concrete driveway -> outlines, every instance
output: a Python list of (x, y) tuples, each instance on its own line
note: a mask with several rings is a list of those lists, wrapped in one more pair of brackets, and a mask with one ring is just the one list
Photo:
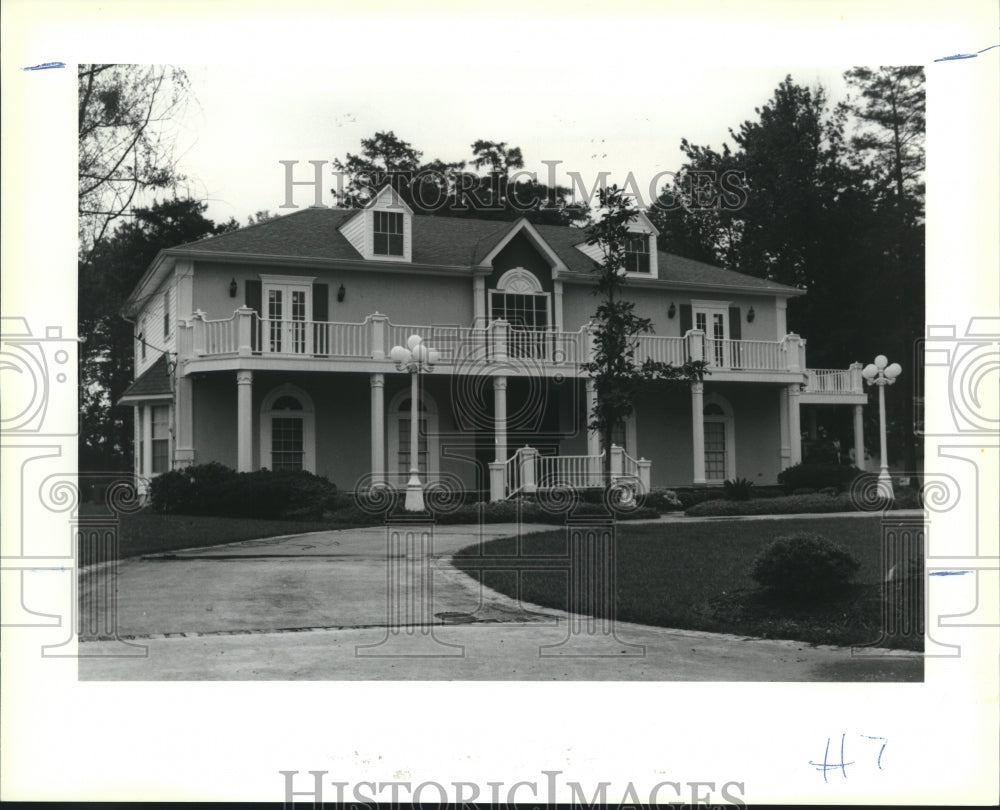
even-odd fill
[[(922, 657), (904, 653), (859, 657), (847, 649), (617, 623), (612, 629), (551, 609), (523, 604), (480, 585), (450, 565), (450, 554), (476, 541), (517, 534), (516, 524), (438, 527), (429, 543), (418, 533), (400, 545), (391, 544), (385, 527), (326, 532), (242, 542), (123, 561), (117, 571), (119, 640), (81, 640), (79, 676), (84, 680), (494, 680), (922, 681)], [(89, 616), (102, 600), (113, 568), (84, 571), (80, 581), (82, 611)], [(550, 525), (521, 526), (521, 534), (553, 529)]]

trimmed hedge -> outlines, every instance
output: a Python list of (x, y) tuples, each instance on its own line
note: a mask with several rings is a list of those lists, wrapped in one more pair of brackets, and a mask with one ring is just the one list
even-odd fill
[[(851, 512), (859, 510), (849, 494), (840, 494), (833, 496), (826, 494), (807, 494), (742, 501), (716, 500), (703, 502), (686, 510), (685, 514), (689, 516), (706, 517), (745, 516), (779, 514), (797, 514)], [(915, 490), (899, 489), (889, 509), (912, 509), (921, 507), (919, 494)]]
[(326, 479), (304, 471), (288, 472), (258, 471), (240, 474), (215, 462), (167, 472), (153, 479), (150, 489), (150, 504), (153, 511), (162, 513), (269, 519), (314, 519), (322, 516), (328, 502), (336, 494), (336, 487)]
[(751, 568), (751, 577), (762, 586), (776, 592), (798, 597), (832, 593), (842, 588), (860, 568), (860, 564), (846, 549), (818, 534), (804, 532), (796, 535), (788, 535), (777, 538), (756, 557)]
[(861, 470), (853, 466), (822, 462), (805, 462), (787, 468), (779, 473), (778, 481), (790, 491), (808, 488), (818, 490), (828, 487), (835, 487), (839, 490), (845, 490), (855, 478), (862, 474)]

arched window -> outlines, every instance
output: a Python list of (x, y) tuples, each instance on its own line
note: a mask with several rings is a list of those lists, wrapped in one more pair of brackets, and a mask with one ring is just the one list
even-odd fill
[(704, 426), (705, 476), (707, 482), (716, 483), (735, 478), (735, 444), (733, 410), (727, 400), (719, 394), (706, 394), (703, 412)]
[[(507, 271), (499, 278), (496, 289), (490, 291), (490, 320), (503, 319), (511, 325), (512, 332), (509, 339), (508, 351), (514, 357), (535, 357), (543, 359), (547, 356), (547, 341), (536, 333), (548, 331), (551, 323), (550, 295), (544, 291), (537, 277), (528, 270), (519, 267)], [(518, 332), (531, 332), (527, 336)]]
[(312, 400), (306, 392), (290, 384), (285, 384), (269, 392), (262, 403), (260, 418), (260, 466), (276, 471), (287, 471), (304, 470), (315, 473), (315, 415)]
[[(388, 459), (387, 480), (395, 486), (406, 486), (411, 465), (410, 449), (411, 399), (408, 387), (397, 394), (389, 403), (387, 421), (387, 455)], [(439, 443), (438, 411), (435, 400), (422, 390), (420, 396), (418, 439), (418, 458), (421, 480), (424, 484), (438, 479), (440, 454)]]

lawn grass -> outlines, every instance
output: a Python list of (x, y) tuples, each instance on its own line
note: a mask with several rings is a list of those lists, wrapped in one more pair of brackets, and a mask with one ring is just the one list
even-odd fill
[[(881, 518), (846, 518), (680, 523), (617, 526), (617, 619), (649, 625), (841, 645), (871, 643), (880, 637), (882, 602)], [(759, 589), (749, 575), (752, 560), (773, 538), (801, 531), (815, 531), (847, 548), (861, 564), (853, 584), (834, 597), (797, 603), (777, 598)], [(501, 539), (479, 546), (464, 548), (453, 558), (456, 567), (501, 592), (524, 601), (563, 610), (567, 608), (567, 574), (563, 571), (538, 571), (538, 562), (527, 559), (527, 555), (564, 555), (567, 549), (564, 529), (522, 538), (521, 561), (502, 563), (507, 570), (499, 570), (489, 556), (516, 554), (515, 539)], [(922, 650), (922, 628), (915, 636), (891, 639), (891, 646)]]
[[(347, 524), (332, 524), (328, 521), (267, 520), (204, 516), (168, 515), (142, 511), (137, 513), (122, 515), (118, 523), (118, 559), (190, 548), (203, 547), (238, 541), (353, 527)], [(92, 518), (103, 511), (85, 504), (81, 508), (81, 514), (89, 513)], [(108, 560), (87, 558), (83, 564), (92, 564)]]

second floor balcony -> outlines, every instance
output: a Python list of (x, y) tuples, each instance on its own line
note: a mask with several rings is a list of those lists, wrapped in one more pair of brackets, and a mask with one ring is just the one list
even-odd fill
[[(484, 364), (505, 364), (511, 373), (586, 376), (580, 366), (593, 358), (594, 342), (589, 325), (574, 331), (524, 329), (500, 319), (481, 326), (396, 324), (377, 312), (359, 323), (300, 320), (269, 320), (243, 307), (229, 318), (213, 320), (198, 311), (180, 331), (179, 357), (195, 367), (229, 359), (258, 367), (287, 368), (357, 366), (358, 370), (384, 369), (392, 346), (405, 345), (410, 334), (419, 334), (426, 343), (439, 351), (442, 370), (469, 374)], [(636, 359), (639, 363), (647, 358), (680, 366), (689, 359), (706, 361), (712, 379), (793, 382), (801, 379), (805, 394), (862, 394), (861, 369), (807, 369), (805, 340), (792, 333), (779, 341), (713, 339), (697, 329), (682, 336), (674, 337), (648, 335), (638, 338)]]

